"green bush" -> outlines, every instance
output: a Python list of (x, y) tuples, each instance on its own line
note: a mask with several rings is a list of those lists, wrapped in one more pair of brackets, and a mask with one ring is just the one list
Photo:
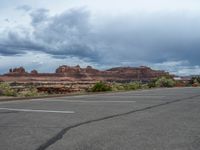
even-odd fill
[(173, 87), (177, 84), (176, 83), (171, 77), (165, 76), (164, 77), (156, 78), (152, 79), (148, 84), (149, 89), (150, 88), (161, 87)]
[(145, 84), (143, 84), (139, 82), (131, 82), (129, 83), (113, 83), (112, 86), (112, 90), (115, 91), (126, 91), (130, 90), (145, 89), (149, 87)]
[(13, 89), (12, 89), (8, 83), (0, 83), (0, 95), (5, 96), (17, 96), (17, 92)]
[(200, 76), (195, 76), (197, 77), (192, 77), (192, 78), (189, 84), (193, 86), (200, 86)]
[(141, 87), (143, 89), (149, 89), (149, 88), (148, 84), (142, 84)]
[(127, 90), (134, 90), (141, 89), (142, 88), (142, 84), (139, 82), (132, 82), (130, 83), (124, 84), (124, 89)]
[(111, 88), (112, 86), (112, 91), (124, 91), (125, 89), (123, 85), (124, 84), (118, 83), (112, 83)]
[(151, 88), (155, 88), (156, 86), (156, 81), (159, 79), (156, 78), (154, 79), (153, 79), (148, 83), (148, 87)]
[(162, 77), (158, 79), (155, 83), (156, 87), (174, 87), (175, 85), (175, 81), (173, 79), (165, 77)]
[(95, 84), (91, 89), (92, 92), (99, 92), (108, 91), (112, 91), (112, 90), (111, 86), (107, 84), (104, 82), (99, 82)]
[(38, 90), (37, 89), (33, 87), (29, 87), (28, 90), (25, 91), (22, 95), (22, 96), (29, 97), (34, 97), (39, 95)]

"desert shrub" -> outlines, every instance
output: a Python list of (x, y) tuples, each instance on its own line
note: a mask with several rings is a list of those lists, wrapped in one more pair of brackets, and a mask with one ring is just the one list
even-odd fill
[(91, 92), (97, 92), (110, 91), (112, 90), (111, 86), (104, 82), (100, 82), (96, 83), (91, 89)]
[(155, 78), (151, 80), (148, 84), (149, 89), (150, 88), (161, 87), (172, 87), (176, 86), (176, 83), (171, 77), (167, 76), (162, 76), (164, 77)]
[(174, 87), (175, 85), (175, 81), (173, 79), (164, 77), (162, 77), (158, 79), (155, 83), (156, 87)]
[(153, 79), (148, 83), (148, 87), (151, 88), (155, 88), (156, 86), (156, 81), (159, 79), (156, 78), (154, 79)]
[(29, 88), (27, 89), (21, 93), (21, 96), (30, 97), (34, 97), (39, 95), (37, 88), (30, 86), (31, 87), (27, 87)]
[(111, 87), (112, 87), (112, 91), (124, 91), (125, 89), (123, 84), (119, 83), (113, 83)]
[(197, 77), (192, 77), (192, 78), (189, 84), (195, 87), (200, 86), (200, 76), (195, 76)]
[(144, 89), (149, 89), (149, 88), (148, 84), (142, 84), (141, 88)]
[(0, 95), (5, 96), (17, 96), (17, 92), (13, 89), (11, 87), (8, 83), (0, 83)]
[(132, 82), (130, 83), (124, 84), (124, 89), (127, 90), (134, 90), (141, 89), (142, 88), (142, 84), (139, 82)]
[(200, 83), (196, 82), (191, 85), (194, 87), (199, 87), (200, 85)]
[(194, 83), (200, 83), (200, 76), (195, 76), (197, 77), (192, 77), (193, 84)]
[(115, 91), (122, 91), (135, 90), (145, 88), (147, 87), (142, 84), (143, 83), (137, 82), (131, 82), (129, 83), (113, 83), (112, 86), (112, 90)]

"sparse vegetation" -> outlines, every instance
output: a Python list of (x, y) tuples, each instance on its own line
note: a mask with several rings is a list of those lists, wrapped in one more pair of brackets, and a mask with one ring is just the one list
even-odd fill
[(156, 78), (154, 79), (153, 79), (147, 84), (149, 88), (155, 88), (156, 86), (156, 81), (159, 79)]
[[(87, 89), (85, 87), (85, 91), (90, 92), (97, 92), (116, 91), (126, 91), (142, 89), (156, 88), (169, 87), (173, 87), (196, 86), (200, 86), (200, 77), (193, 77), (189, 84), (189, 82), (180, 81), (176, 81), (171, 77), (167, 76), (163, 76), (165, 77), (156, 78), (147, 83), (137, 82), (124, 83), (112, 82), (114, 83), (106, 82), (101, 82), (103, 81), (98, 82), (91, 87)], [(29, 84), (28, 86), (26, 85), (22, 88), (20, 90), (20, 88), (16, 90), (16, 89), (12, 87), (16, 87), (16, 83), (9, 84), (4, 82), (0, 83), (0, 96), (11, 96), (24, 97), (28, 97), (43, 96), (51, 94), (58, 94), (58, 92), (60, 92), (59, 94), (64, 94), (64, 92), (69, 92), (70, 90), (71, 89), (60, 88), (60, 87), (55, 90), (51, 93), (47, 93), (37, 88), (37, 85)]]
[(162, 77), (158, 79), (155, 83), (156, 87), (174, 87), (175, 85), (175, 81), (173, 79), (165, 77)]
[(104, 82), (99, 82), (97, 83), (91, 88), (91, 92), (101, 92), (108, 91), (112, 91), (112, 87), (106, 83)]
[(142, 89), (146, 89), (160, 87), (173, 87), (177, 84), (176, 83), (171, 77), (159, 77), (161, 78), (156, 78), (152, 80), (148, 83), (135, 82), (125, 83), (110, 83), (110, 84), (103, 82), (99, 82), (94, 85), (89, 91), (91, 92), (95, 92), (110, 91), (126, 91)]
[(43, 94), (44, 93), (39, 93), (35, 87), (31, 86), (20, 92), (12, 88), (12, 86), (10, 86), (10, 84), (3, 82), (4, 83), (0, 83), (0, 96), (4, 96), (17, 97), (33, 97), (38, 96)]
[(36, 88), (32, 86), (29, 87), (24, 91), (20, 93), (20, 96), (25, 97), (33, 97), (41, 95), (40, 94), (37, 89), (38, 88)]
[(194, 86), (195, 87), (200, 86), (200, 76), (195, 76), (197, 77), (192, 77), (191, 82), (190, 80), (190, 85)]
[(0, 95), (3, 96), (17, 96), (17, 92), (13, 89), (11, 87), (8, 83), (0, 83)]
[(142, 84), (139, 82), (130, 82), (132, 83), (128, 83), (124, 85), (126, 91), (127, 90), (134, 90), (141, 89), (142, 88)]
[(168, 77), (159, 77), (161, 78), (157, 78), (152, 80), (148, 83), (148, 87), (150, 88), (161, 87), (174, 87), (176, 83), (172, 78)]
[(123, 85), (124, 84), (118, 83), (112, 83), (111, 88), (112, 86), (112, 91), (124, 91), (125, 89)]
[(132, 82), (128, 83), (113, 83), (111, 87), (112, 87), (112, 91), (122, 91), (135, 90), (143, 88), (142, 84), (139, 82)]
[(122, 83), (110, 83), (110, 84), (103, 82), (100, 82), (96, 83), (92, 88), (91, 87), (89, 91), (91, 92), (95, 92), (110, 91), (126, 91), (133, 90), (142, 89), (146, 89), (148, 88), (147, 84), (143, 84), (139, 82)]

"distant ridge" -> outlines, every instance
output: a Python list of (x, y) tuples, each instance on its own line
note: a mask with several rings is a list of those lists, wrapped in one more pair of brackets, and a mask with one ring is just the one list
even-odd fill
[(136, 81), (143, 81), (145, 82), (157, 77), (164, 76), (169, 76), (171, 75), (167, 72), (159, 70), (154, 70), (149, 67), (144, 66), (136, 67), (117, 67), (102, 71), (101, 71), (90, 66), (85, 67), (87, 68), (82, 68), (78, 65), (74, 66), (63, 65), (58, 67), (55, 71), (55, 73), (40, 73), (39, 74), (37, 70), (32, 70), (30, 73), (25, 70), (25, 68), (21, 67), (17, 68), (9, 69), (9, 72), (1, 76), (0, 75), (0, 80), (3, 81), (24, 81), (28, 82), (35, 81), (117, 81), (121, 82)]

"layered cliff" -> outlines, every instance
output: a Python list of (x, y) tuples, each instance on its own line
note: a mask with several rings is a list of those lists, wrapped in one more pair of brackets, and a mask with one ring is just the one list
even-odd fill
[(71, 67), (71, 66), (64, 65), (59, 67), (55, 70), (55, 73), (38, 73), (38, 71), (37, 70), (33, 70), (29, 73), (22, 67), (11, 69), (10, 69), (8, 73), (1, 76), (0, 75), (0, 80), (7, 81), (24, 81), (28, 82), (37, 81), (45, 81), (49, 82), (56, 81), (101, 81), (99, 80), (106, 81), (117, 81), (121, 82), (136, 81), (148, 81), (154, 78), (162, 76), (168, 76), (169, 74), (170, 73), (164, 71), (154, 70), (150, 68), (145, 66), (137, 67), (119, 67), (113, 68), (106, 70), (103, 71), (95, 69), (90, 66), (89, 66), (85, 68), (81, 68), (79, 65)]

